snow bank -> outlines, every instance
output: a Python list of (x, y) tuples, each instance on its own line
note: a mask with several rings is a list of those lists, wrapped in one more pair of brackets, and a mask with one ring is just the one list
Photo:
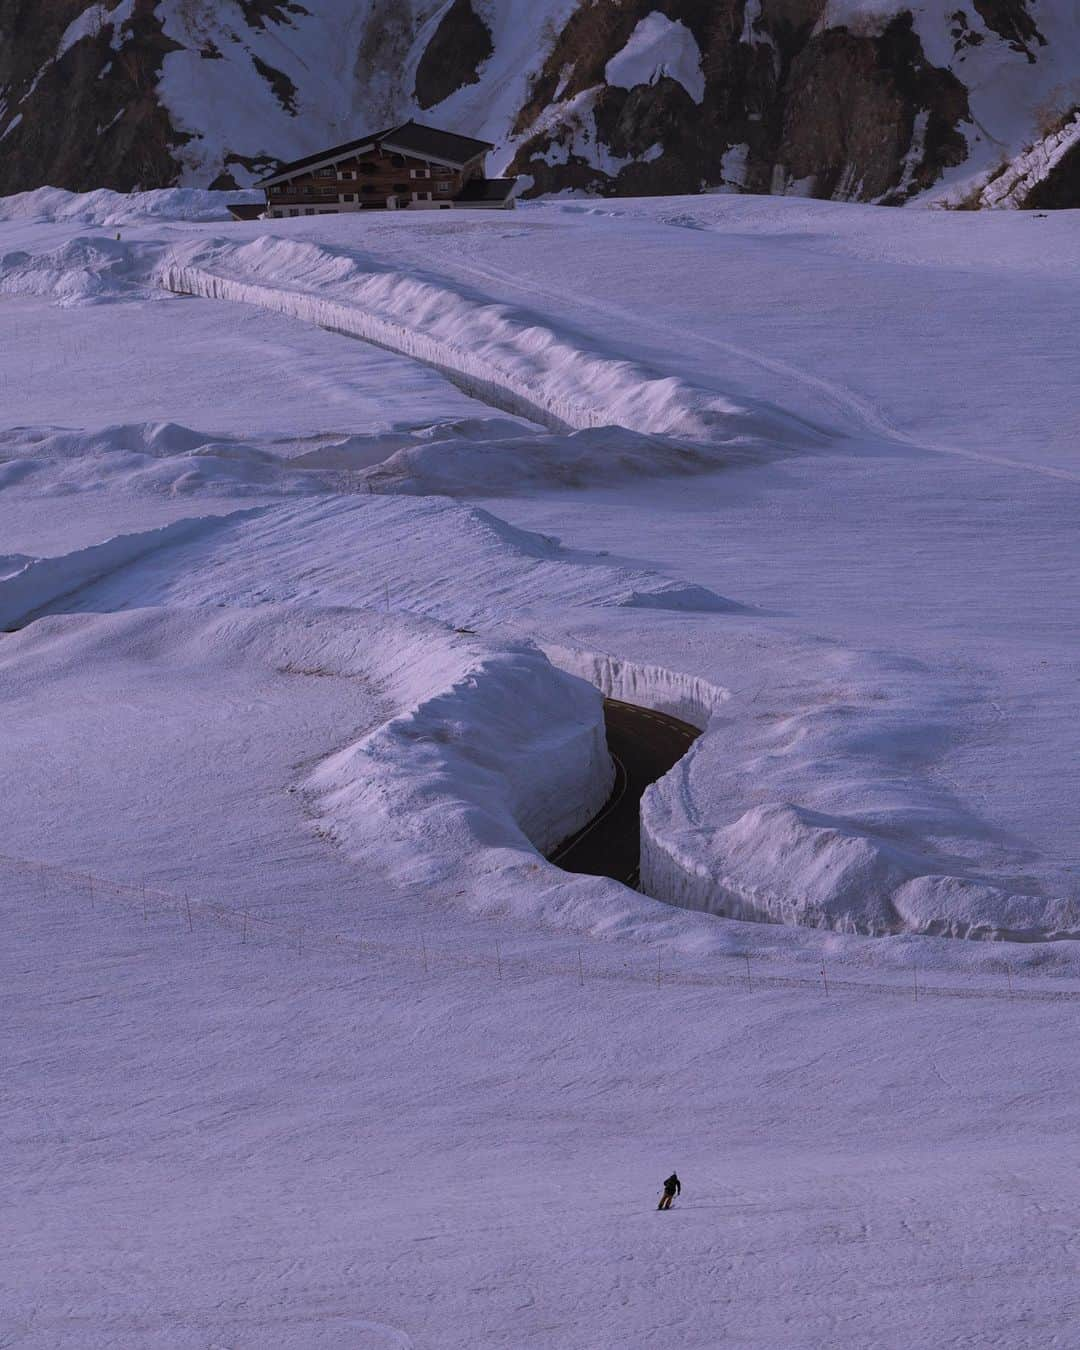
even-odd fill
[[(19, 789), (32, 801), (53, 769), (40, 751), (43, 728), (70, 747), (78, 774), (104, 773), (98, 791), (79, 803), (80, 827), (97, 833), (81, 845), (92, 854), (106, 847), (118, 816), (134, 834), (142, 825), (130, 813), (148, 810), (159, 822), (146, 831), (176, 828), (185, 839), (208, 797), (237, 819), (222, 823), (221, 848), (244, 851), (244, 836), (267, 832), (261, 816), (273, 814), (277, 847), (292, 855), (308, 837), (319, 852), (332, 837), (359, 867), (352, 879), (391, 875), (430, 879), (504, 849), (519, 866), (585, 823), (606, 800), (614, 777), (605, 742), (601, 696), (588, 684), (555, 669), (534, 646), (484, 641), (414, 615), (347, 609), (264, 605), (257, 608), (137, 608), (117, 614), (48, 616), (0, 643), (0, 664), (6, 693), (22, 713), (4, 732), (4, 764), (20, 764), (29, 780)], [(57, 699), (75, 680), (83, 695)]]
[[(636, 433), (621, 427), (605, 427), (569, 433), (539, 434), (522, 425), (503, 423), (501, 436), (474, 421), (440, 425), (417, 432), (365, 474), (374, 489), (423, 495), (504, 495), (532, 487), (581, 487), (618, 484), (637, 477), (686, 474), (717, 469), (715, 452), (665, 437)], [(738, 461), (738, 454), (725, 454), (725, 464)]]
[[(526, 841), (543, 852), (587, 823), (609, 797), (614, 771), (607, 753), (601, 698), (588, 684), (556, 671), (535, 647), (524, 645), (500, 649), (473, 642), (452, 648), (467, 654), (449, 689), (427, 695), (406, 712), (323, 761), (303, 785), (324, 828), (356, 859), (393, 854), (396, 874), (426, 881), (453, 874), (478, 849), (521, 848)], [(399, 643), (392, 662), (382, 661), (383, 672), (391, 687), (411, 687), (432, 665), (433, 625), (417, 622), (413, 640)], [(441, 662), (439, 678), (444, 683), (448, 673)], [(448, 641), (446, 630), (438, 631), (439, 643)]]
[(938, 768), (966, 714), (961, 702), (915, 668), (849, 653), (820, 651), (818, 661), (831, 669), (821, 682), (766, 691), (767, 680), (749, 700), (728, 699), (717, 716), (693, 718), (676, 706), (673, 710), (706, 730), (675, 768), (646, 791), (641, 806), (641, 882), (644, 892), (672, 904), (737, 919), (877, 936), (901, 933), (1001, 940), (1080, 938), (1080, 905), (1019, 877), (994, 876), (985, 869), (987, 825), (953, 796)]
[(700, 49), (694, 36), (683, 23), (671, 20), (662, 13), (653, 12), (639, 21), (623, 49), (606, 63), (605, 80), (608, 85), (628, 89), (641, 85), (651, 85), (666, 77), (679, 82), (697, 105), (703, 103), (705, 92), (705, 80)]
[(98, 236), (80, 236), (69, 240), (57, 248), (33, 254), (17, 249), (0, 257), (0, 292), (12, 295), (49, 297), (62, 307), (105, 303), (131, 298), (140, 277), (134, 251), (122, 241)]
[(676, 377), (660, 377), (631, 361), (584, 349), (533, 316), (506, 305), (476, 302), (450, 287), (403, 272), (381, 269), (360, 254), (287, 238), (264, 236), (241, 246), (222, 241), (192, 244), (168, 256), (157, 272), (161, 285), (172, 292), (261, 306), (404, 353), (442, 372), (469, 395), (562, 432), (615, 425), (645, 434), (669, 435), (745, 454), (821, 442), (821, 436), (801, 421), (768, 406), (719, 398)]
[(748, 921), (789, 924), (878, 936), (903, 932), (958, 938), (1017, 941), (1080, 940), (1080, 905), (1068, 900), (1012, 893), (974, 877), (933, 874), (934, 860), (897, 847), (892, 841), (843, 819), (832, 819), (784, 802), (751, 808), (730, 825), (713, 831), (706, 850), (686, 847), (660, 826), (655, 792), (643, 802), (642, 887), (647, 893), (690, 908)]
[(229, 203), (263, 201), (262, 193), (249, 191), (233, 192), (211, 191), (192, 188), (171, 188), (124, 194), (106, 188), (82, 194), (48, 186), (35, 190), (0, 198), (0, 221), (35, 221), (113, 227), (153, 220), (197, 222), (216, 222), (230, 219)]
[(252, 512), (238, 512), (228, 516), (185, 519), (152, 530), (122, 535), (61, 556), (32, 559), (18, 570), (0, 580), (0, 629), (12, 629), (29, 621), (32, 616), (100, 579), (162, 548), (195, 539), (219, 528), (224, 522)]

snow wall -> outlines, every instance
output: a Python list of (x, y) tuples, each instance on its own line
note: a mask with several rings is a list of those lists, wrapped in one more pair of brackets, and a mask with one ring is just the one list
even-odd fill
[[(742, 920), (880, 936), (905, 932), (968, 939), (1027, 941), (1080, 939), (1080, 908), (1070, 900), (1015, 892), (985, 876), (947, 873), (932, 853), (896, 841), (846, 817), (832, 816), (781, 799), (745, 805), (746, 792), (732, 814), (719, 805), (713, 791), (732, 751), (712, 718), (730, 701), (728, 692), (702, 678), (545, 642), (543, 649), (554, 665), (589, 680), (607, 696), (677, 716), (706, 732), (676, 766), (647, 790), (641, 802), (641, 889), (647, 895), (675, 906)], [(773, 791), (747, 761), (746, 778), (757, 793)]]

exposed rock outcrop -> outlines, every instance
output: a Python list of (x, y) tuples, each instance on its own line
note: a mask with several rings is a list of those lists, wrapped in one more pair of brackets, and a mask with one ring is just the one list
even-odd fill
[(493, 54), (494, 48), (490, 30), (476, 11), (471, 0), (454, 0), (440, 22), (430, 43), (423, 52), (417, 67), (415, 82), (415, 99), (421, 109), (430, 109), (466, 85), (479, 83), (479, 66)]
[(495, 142), (490, 171), (517, 173), (525, 196), (573, 191), (606, 195), (739, 191), (796, 193), (890, 204), (933, 198), (955, 205), (1059, 205), (1075, 201), (1076, 158), (1071, 145), (1046, 144), (1047, 172), (1016, 171), (1024, 191), (992, 185), (1062, 128), (1080, 98), (1080, 18), (1074, 0), (685, 0), (380, 0), (234, 0), (0, 0), (0, 193), (39, 186), (247, 185), (275, 163), (413, 116)]

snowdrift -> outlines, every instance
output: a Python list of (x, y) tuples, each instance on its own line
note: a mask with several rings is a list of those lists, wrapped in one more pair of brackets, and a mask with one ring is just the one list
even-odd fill
[(53, 428), (19, 428), (6, 434), (0, 430), (0, 492), (14, 488), (25, 494), (45, 496), (113, 492), (173, 497), (255, 497), (301, 495), (328, 490), (327, 476), (291, 463), (265, 448), (228, 437), (213, 437), (173, 423), (124, 424), (89, 433)]
[(641, 887), (649, 894), (677, 905), (744, 920), (878, 936), (902, 933), (1017, 941), (1080, 938), (1080, 904), (1019, 878), (993, 874), (986, 824), (954, 797), (936, 768), (947, 754), (964, 712), (956, 697), (916, 667), (849, 652), (820, 652), (821, 682), (796, 689), (760, 689), (748, 699), (728, 697), (705, 722), (687, 702), (680, 714), (706, 727), (705, 733), (669, 774), (648, 789), (642, 801)]
[(200, 518), (123, 536), (58, 557), (34, 561), (0, 585), (0, 626), (11, 627), (46, 609), (114, 610), (140, 605), (253, 605), (265, 603), (398, 607), (460, 626), (517, 625), (532, 608), (549, 606), (640, 607), (645, 599), (654, 608), (709, 611), (737, 607), (703, 588), (680, 585), (665, 577), (564, 551), (554, 539), (517, 528), (483, 510), (436, 498), (325, 495)]

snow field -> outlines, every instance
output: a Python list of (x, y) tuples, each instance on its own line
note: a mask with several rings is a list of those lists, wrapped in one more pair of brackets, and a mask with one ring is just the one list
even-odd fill
[[(1076, 1122), (1067, 1064), (1072, 1034), (1059, 1005), (1004, 998), (904, 1002), (861, 991), (696, 989), (670, 984), (534, 973), (537, 935), (502, 936), (519, 961), (485, 978), (407, 954), (343, 960), (206, 924), (115, 905), (9, 874), (0, 901), (18, 941), (4, 945), (9, 1055), (7, 1198), (19, 1205), (20, 1235), (3, 1266), (2, 1328), (34, 1350), (278, 1345), (284, 1350), (491, 1345), (600, 1350), (675, 1336), (688, 1347), (948, 1344), (977, 1332), (984, 1343), (1034, 1348), (1074, 1316), (1076, 1169), (1061, 1163)], [(674, 1164), (687, 1187), (670, 1220), (655, 1214), (655, 1190)]]

